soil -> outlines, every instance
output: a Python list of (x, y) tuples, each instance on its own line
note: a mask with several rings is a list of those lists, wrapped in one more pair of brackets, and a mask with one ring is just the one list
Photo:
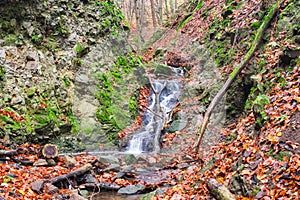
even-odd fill
[[(299, 111), (296, 111), (292, 116), (288, 124), (288, 128), (283, 131), (283, 135), (280, 140), (281, 141), (285, 142), (288, 141), (292, 141), (296, 143), (300, 144), (300, 113)], [(299, 145), (297, 149), (296, 148), (295, 153), (300, 154), (300, 145)]]

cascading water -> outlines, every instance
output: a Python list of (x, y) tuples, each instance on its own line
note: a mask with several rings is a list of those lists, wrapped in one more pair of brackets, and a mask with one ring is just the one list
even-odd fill
[(147, 109), (144, 113), (143, 118), (142, 128), (135, 133), (131, 139), (127, 148), (127, 152), (137, 154), (145, 152), (159, 151), (159, 142), (160, 134), (163, 128), (164, 124), (170, 120), (172, 112), (178, 103), (181, 93), (181, 83), (180, 78), (183, 74), (183, 70), (180, 68), (171, 68), (175, 71), (173, 75), (169, 75), (167, 79), (155, 78), (157, 79), (152, 80), (149, 78), (152, 90), (148, 99), (148, 103), (149, 105)]

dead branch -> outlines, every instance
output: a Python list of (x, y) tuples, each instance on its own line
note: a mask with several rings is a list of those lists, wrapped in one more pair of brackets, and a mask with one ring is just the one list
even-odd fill
[(59, 176), (56, 177), (51, 179), (50, 182), (52, 184), (58, 183), (58, 182), (70, 179), (71, 178), (77, 177), (82, 175), (88, 172), (92, 169), (92, 164), (89, 163), (85, 165), (73, 171), (72, 171), (68, 174), (63, 175)]
[(0, 156), (6, 156), (10, 157), (18, 154), (19, 153), (15, 150), (0, 150)]

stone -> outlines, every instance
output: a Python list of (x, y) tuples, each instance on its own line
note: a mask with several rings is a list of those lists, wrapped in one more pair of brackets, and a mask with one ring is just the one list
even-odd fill
[(54, 194), (59, 192), (59, 189), (55, 186), (49, 183), (46, 183), (45, 186), (45, 190), (47, 193)]
[(148, 160), (148, 164), (153, 165), (151, 164), (156, 164), (157, 163), (156, 158), (152, 157), (149, 157)]
[(33, 182), (29, 185), (31, 185), (31, 189), (35, 192), (39, 194), (43, 193), (42, 192), (42, 190), (44, 186), (45, 181), (43, 180), (37, 180)]
[(79, 81), (77, 82), (88, 84), (89, 80), (89, 77), (85, 74), (81, 73), (83, 74), (78, 74), (76, 77), (76, 81)]
[(189, 166), (189, 164), (187, 163), (179, 163), (181, 164), (177, 164), (176, 167), (179, 169), (188, 168)]
[(101, 171), (106, 172), (111, 171), (118, 172), (119, 172), (121, 168), (119, 164), (112, 164), (106, 168)]
[(49, 166), (55, 166), (56, 164), (56, 162), (52, 159), (47, 159), (47, 162)]
[(118, 158), (117, 158), (113, 156), (100, 156), (98, 159), (100, 163), (107, 164), (118, 164), (120, 163)]
[(64, 157), (65, 165), (68, 167), (74, 167), (77, 163), (77, 161), (72, 157), (68, 155), (65, 155)]
[(71, 193), (69, 193), (71, 197), (70, 196), (69, 200), (88, 200), (88, 199), (78, 194), (78, 190), (76, 189), (73, 190), (69, 192)]
[(11, 103), (11, 104), (16, 105), (17, 104), (21, 104), (25, 103), (25, 101), (23, 97), (21, 96), (16, 96), (12, 98)]
[(172, 122), (168, 130), (168, 131), (172, 133), (176, 131), (180, 131), (184, 129), (187, 125), (187, 121), (185, 120), (176, 120)]
[(143, 192), (145, 190), (145, 186), (141, 184), (137, 184), (136, 186), (134, 185), (130, 185), (123, 188), (119, 189), (117, 193), (120, 194), (127, 194), (125, 195), (137, 194)]
[(103, 190), (119, 190), (121, 187), (118, 185), (113, 183), (105, 182), (101, 182), (99, 185), (100, 189)]
[(47, 161), (44, 159), (37, 159), (39, 160), (34, 163), (33, 162), (33, 166), (39, 167), (40, 166), (48, 166), (49, 165)]
[(138, 162), (137, 158), (132, 154), (128, 154), (126, 155), (125, 156), (125, 163), (128, 165), (133, 164), (137, 164)]
[(6, 53), (5, 49), (0, 49), (0, 64), (4, 64), (6, 57)]
[(99, 181), (91, 174), (87, 174), (85, 178), (85, 182), (88, 183), (99, 184)]
[(153, 196), (154, 198), (156, 194), (156, 191), (154, 191), (149, 193), (148, 193), (141, 197), (140, 200), (151, 200)]
[(80, 190), (79, 192), (81, 196), (86, 197), (90, 196), (89, 195), (89, 191), (87, 190)]

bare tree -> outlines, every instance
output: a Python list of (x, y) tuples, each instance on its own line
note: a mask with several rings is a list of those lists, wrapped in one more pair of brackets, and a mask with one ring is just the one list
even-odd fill
[(168, 0), (165, 0), (165, 13), (168, 20), (170, 14), (169, 11), (168, 4)]
[(150, 0), (151, 8), (152, 22), (154, 28), (156, 29), (156, 26), (157, 22), (156, 24), (155, 10), (154, 0)]

